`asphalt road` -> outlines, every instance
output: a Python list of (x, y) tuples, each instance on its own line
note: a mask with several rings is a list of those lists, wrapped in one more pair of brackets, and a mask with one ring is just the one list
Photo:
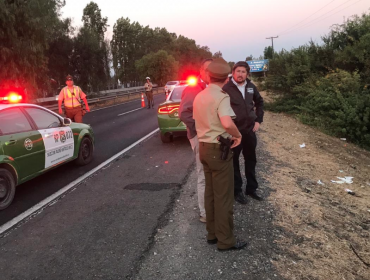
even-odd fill
[[(186, 137), (176, 138), (174, 142), (169, 144), (162, 144), (157, 133), (132, 149), (65, 195), (30, 219), (13, 229), (0, 239), (0, 279), (134, 279), (140, 269), (143, 258), (155, 242), (154, 236), (166, 223), (175, 202), (193, 167), (194, 160), (190, 145)], [(139, 114), (153, 114), (153, 112), (139, 112), (138, 116), (131, 118), (140, 120)], [(109, 132), (116, 141), (120, 142), (115, 132)], [(111, 145), (116, 142), (110, 140)]]
[[(95, 142), (94, 160), (88, 166), (78, 167), (72, 162), (62, 166), (28, 182), (19, 186), (17, 189), (14, 201), (10, 207), (0, 212), (0, 225), (4, 224), (36, 204), (95, 167), (140, 139), (158, 127), (157, 119), (156, 117), (158, 105), (165, 100), (164, 94), (154, 96), (155, 108), (151, 109), (144, 108), (136, 111), (130, 112), (141, 107), (141, 100), (133, 101), (109, 108), (101, 109), (92, 112), (85, 115), (84, 122), (90, 124), (94, 129), (96, 144)], [(128, 113), (123, 115), (117, 116), (124, 113)]]

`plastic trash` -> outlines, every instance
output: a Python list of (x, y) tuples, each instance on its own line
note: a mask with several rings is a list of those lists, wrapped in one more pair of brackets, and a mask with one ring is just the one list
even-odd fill
[(343, 177), (336, 177), (339, 179), (343, 181), (348, 184), (352, 184), (353, 182), (353, 177), (347, 177), (341, 178)]
[(343, 177), (337, 177), (340, 181), (331, 180), (332, 183), (342, 184), (346, 183), (348, 184), (352, 184), (353, 182), (353, 177), (347, 177), (341, 178)]
[(320, 180), (318, 180), (317, 184), (322, 185), (326, 185)]
[(301, 147), (299, 148), (305, 148), (306, 146), (304, 142), (303, 144), (298, 145)]
[(346, 141), (346, 138), (340, 138), (340, 140), (345, 141)]
[(346, 192), (351, 195), (355, 195), (355, 191), (354, 193), (353, 191), (349, 189), (345, 189)]

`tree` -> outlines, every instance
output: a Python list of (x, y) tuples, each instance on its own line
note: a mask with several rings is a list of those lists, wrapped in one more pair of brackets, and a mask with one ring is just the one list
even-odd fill
[(222, 58), (222, 53), (223, 52), (219, 51), (213, 54), (213, 58)]
[(264, 52), (264, 59), (272, 59), (273, 57), (273, 50), (271, 46), (267, 46), (269, 47), (265, 47)]
[(234, 68), (235, 62), (230, 62), (232, 61), (228, 62), (229, 65), (232, 70), (233, 66)]
[(245, 60), (246, 61), (250, 61), (254, 59), (252, 55), (248, 56), (247, 56)]
[(55, 81), (52, 85), (52, 93), (57, 94), (61, 87), (65, 86), (65, 78), (67, 74), (73, 73), (72, 65), (70, 62), (73, 52), (73, 41), (72, 34), (74, 30), (71, 25), (71, 19), (66, 19), (60, 21), (55, 27), (55, 28), (50, 36), (49, 43), (49, 48), (47, 52), (48, 64), (48, 77)]
[(167, 81), (175, 79), (177, 75), (178, 67), (178, 63), (171, 54), (170, 56), (165, 50), (161, 50), (155, 53), (151, 53), (146, 55), (135, 63), (138, 74), (139, 73), (142, 80), (147, 76), (151, 77), (151, 80), (155, 83), (159, 84), (160, 86), (164, 86)]
[(0, 3), (0, 49), (0, 86), (4, 88), (15, 86), (20, 86), (27, 89), (28, 94), (35, 95), (39, 89), (47, 88), (49, 83), (48, 74), (48, 61), (47, 52), (49, 45), (50, 34), (53, 34), (53, 31), (60, 22), (58, 17), (60, 9), (64, 4), (65, 0), (40, 0), (18, 1), (2, 0)]
[(122, 83), (129, 82), (131, 83), (136, 81), (140, 78), (136, 72), (135, 61), (139, 60), (151, 52), (156, 53), (161, 50), (165, 51), (175, 59), (178, 63), (178, 72), (174, 74), (176, 78), (186, 79), (191, 74), (193, 75), (198, 73), (202, 59), (211, 57), (212, 55), (207, 46), (200, 47), (195, 41), (184, 36), (169, 32), (164, 28), (156, 28), (152, 29), (148, 26), (144, 27), (137, 22), (132, 22), (127, 18), (120, 18), (114, 26), (111, 44), (113, 63), (113, 67), (117, 77)]
[(103, 41), (104, 39), (104, 35), (107, 29), (108, 25), (107, 23), (108, 19), (107, 17), (102, 18), (101, 11), (96, 3), (92, 2), (91, 2), (84, 8), (83, 13), (82, 22), (83, 20), (84, 27), (89, 29), (95, 33), (98, 34), (100, 40)]
[(71, 62), (74, 67), (74, 74), (78, 83), (88, 91), (97, 91), (103, 88), (105, 88), (110, 79), (109, 54), (109, 48), (104, 40), (104, 34), (107, 28), (107, 17), (103, 18), (101, 15), (101, 11), (96, 3), (90, 2), (84, 9), (82, 18), (84, 25), (80, 30), (74, 41), (74, 47), (73, 56)]

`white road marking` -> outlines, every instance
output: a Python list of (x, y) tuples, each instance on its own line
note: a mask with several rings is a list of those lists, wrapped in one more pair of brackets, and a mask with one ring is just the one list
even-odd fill
[[(134, 102), (141, 102), (141, 99), (140, 98), (135, 100), (125, 102), (118, 104), (106, 107), (95, 109), (90, 111), (93, 112), (101, 110), (110, 108), (118, 106), (123, 105)], [(153, 95), (153, 99), (156, 96), (161, 95), (159, 94), (155, 94), (157, 95)]]
[(51, 204), (69, 190), (104, 167), (125, 153), (150, 137), (159, 131), (159, 127), (142, 138), (123, 150), (102, 163), (82, 176), (73, 181), (52, 195), (46, 198), (45, 199), (29, 209), (1, 226), (0, 227), (0, 235), (13, 227), (39, 210)]
[(121, 114), (116, 115), (119, 116), (120, 116), (131, 113), (132, 112), (133, 112), (144, 108), (137, 108), (139, 109), (135, 109)]

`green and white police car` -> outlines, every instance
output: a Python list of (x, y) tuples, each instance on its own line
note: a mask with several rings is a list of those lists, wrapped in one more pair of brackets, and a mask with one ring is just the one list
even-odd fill
[(94, 148), (94, 134), (92, 129), (88, 124), (73, 123), (70, 119), (64, 118), (57, 114), (43, 107), (31, 104), (0, 104), (0, 210), (4, 209), (10, 205), (14, 197), (17, 186), (50, 170), (57, 167), (62, 164), (75, 160), (78, 165), (85, 165), (92, 161)]

